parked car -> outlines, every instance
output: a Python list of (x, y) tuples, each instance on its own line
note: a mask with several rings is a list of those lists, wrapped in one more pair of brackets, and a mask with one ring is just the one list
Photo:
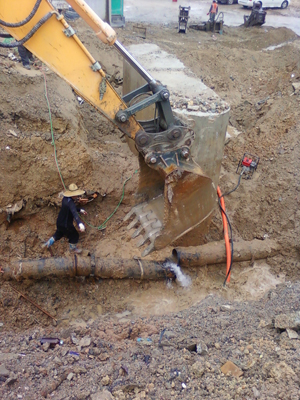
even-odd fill
[[(257, 2), (261, 3), (263, 8), (280, 8), (284, 9), (287, 8), (290, 3), (290, 0), (260, 0)], [(254, 1), (252, 0), (238, 0), (238, 4), (239, 4), (246, 8), (252, 8), (253, 6)]]
[(220, 4), (226, 4), (231, 5), (235, 3), (238, 3), (238, 0), (217, 0), (217, 3)]

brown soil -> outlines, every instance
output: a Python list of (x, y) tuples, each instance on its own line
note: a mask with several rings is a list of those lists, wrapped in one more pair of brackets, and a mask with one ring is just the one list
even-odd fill
[[(8, 398), (40, 399), (42, 389), (49, 383), (58, 381), (65, 371), (72, 372), (73, 378), (65, 380), (53, 393), (52, 399), (198, 399), (202, 398), (219, 399), (299, 399), (299, 341), (288, 339), (286, 332), (275, 328), (272, 321), (277, 314), (299, 310), (299, 257), (298, 248), (299, 226), (299, 138), (300, 96), (295, 94), (291, 83), (300, 82), (300, 39), (286, 28), (226, 28), (215, 42), (208, 33), (190, 30), (187, 35), (178, 36), (174, 27), (148, 26), (146, 40), (137, 36), (130, 23), (117, 31), (119, 39), (125, 46), (142, 42), (156, 43), (163, 49), (174, 54), (222, 98), (231, 105), (230, 125), (242, 133), (229, 140), (225, 148), (220, 184), (223, 193), (231, 190), (238, 182), (237, 165), (245, 151), (260, 156), (259, 165), (251, 180), (243, 180), (237, 190), (225, 199), (235, 241), (270, 238), (282, 240), (281, 254), (265, 261), (234, 263), (230, 285), (223, 289), (225, 265), (186, 271), (193, 279), (189, 289), (163, 282), (116, 281), (71, 279), (15, 282), (11, 283), (58, 319), (58, 326), (53, 328), (51, 319), (15, 293), (8, 282), (0, 282), (0, 308), (2, 364), (17, 381), (10, 383), (0, 372), (0, 392)], [(9, 264), (13, 259), (49, 257), (50, 253), (41, 249), (41, 244), (53, 234), (60, 201), (59, 194), (63, 189), (54, 159), (48, 109), (45, 97), (45, 79), (51, 110), (59, 166), (66, 185), (73, 182), (87, 190), (98, 191), (101, 195), (87, 206), (89, 224), (97, 227), (114, 211), (121, 197), (125, 179), (131, 176), (125, 188), (125, 198), (103, 232), (91, 227), (81, 237), (81, 246), (102, 257), (128, 258), (141, 254), (134, 240), (130, 240), (123, 218), (135, 202), (134, 194), (138, 183), (138, 163), (118, 130), (86, 103), (81, 105), (68, 85), (44, 66), (27, 71), (19, 63), (8, 58), (8, 51), (1, 49), (0, 54), (0, 132), (1, 144), (0, 209), (24, 199), (26, 206), (7, 223), (4, 211), (0, 216), (0, 265)], [(92, 54), (96, 54), (108, 74), (122, 76), (122, 61), (119, 55), (97, 42), (90, 30), (81, 21), (74, 23), (79, 36)], [(221, 218), (217, 209), (205, 241), (222, 240)], [(239, 379), (221, 374), (220, 368), (227, 360), (233, 361), (245, 374)], [(48, 350), (38, 344), (40, 336), (59, 336), (65, 344)], [(193, 232), (178, 242), (181, 246), (201, 244), (199, 237)], [(67, 242), (62, 240), (53, 247), (56, 257), (66, 253)], [(171, 255), (172, 246), (147, 258), (160, 260)], [(199, 355), (193, 346), (202, 341), (208, 346), (208, 355)], [(84, 335), (91, 339), (88, 345), (78, 346), (75, 335), (79, 341)], [(106, 389), (114, 397), (95, 397), (95, 393)], [(150, 346), (137, 343), (137, 337), (151, 338)], [(263, 50), (284, 42), (289, 44), (271, 51)], [(68, 355), (69, 350), (80, 352), (78, 357)], [(11, 360), (4, 359), (3, 354), (15, 354)], [(225, 313), (223, 303), (231, 306)]]

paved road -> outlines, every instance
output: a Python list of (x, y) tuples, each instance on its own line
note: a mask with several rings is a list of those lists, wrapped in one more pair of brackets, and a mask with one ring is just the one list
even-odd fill
[[(197, 23), (208, 19), (207, 13), (212, 2), (203, 0), (205, 1), (194, 0), (174, 2), (170, 0), (124, 0), (124, 13), (127, 21), (166, 24), (172, 23), (177, 24), (179, 9), (179, 5), (191, 7), (190, 14), (190, 22)], [(266, 23), (264, 26), (281, 27), (285, 27), (291, 29), (300, 36), (300, 10), (290, 5), (286, 10), (276, 9), (271, 9), (267, 10)], [(224, 11), (224, 23), (228, 26), (238, 26), (243, 24), (243, 15), (250, 15), (251, 11), (243, 8), (237, 4), (232, 5), (219, 5), (219, 11)]]

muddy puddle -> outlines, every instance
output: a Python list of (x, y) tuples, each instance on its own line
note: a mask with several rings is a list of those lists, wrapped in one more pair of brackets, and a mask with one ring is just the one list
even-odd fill
[(265, 48), (261, 51), (272, 51), (276, 49), (278, 49), (285, 46), (289, 45), (293, 43), (293, 41), (288, 41), (281, 43), (277, 45), (270, 46), (266, 48)]
[(85, 327), (91, 324), (97, 317), (109, 315), (122, 322), (133, 320), (140, 316), (145, 317), (166, 315), (187, 309), (199, 303), (208, 296), (217, 296), (223, 298), (225, 302), (259, 300), (278, 285), (285, 282), (284, 274), (277, 275), (272, 272), (272, 267), (264, 262), (256, 262), (252, 266), (234, 267), (231, 276), (230, 284), (224, 287), (224, 272), (220, 266), (216, 266), (197, 270), (188, 270), (180, 271), (180, 281), (137, 282), (133, 281), (103, 281), (96, 284), (90, 284), (83, 289), (87, 295), (86, 301), (81, 304), (68, 304), (64, 311), (60, 311), (57, 317), (60, 324), (76, 327)]
[(185, 271), (185, 279), (190, 279), (190, 284), (184, 287), (179, 283), (174, 282), (166, 284), (159, 283), (158, 286), (153, 285), (147, 290), (130, 295), (126, 300), (127, 308), (131, 310), (133, 314), (146, 316), (157, 315), (180, 311), (188, 308), (200, 302), (208, 296), (213, 295), (224, 297), (224, 300), (233, 301), (257, 300), (262, 297), (269, 291), (285, 281), (284, 275), (274, 275), (271, 270), (271, 267), (265, 264), (254, 264), (254, 266), (232, 273), (231, 282), (225, 289), (222, 282), (223, 274), (216, 270), (217, 274), (209, 273), (202, 279), (200, 274), (197, 276), (189, 276), (189, 271)]

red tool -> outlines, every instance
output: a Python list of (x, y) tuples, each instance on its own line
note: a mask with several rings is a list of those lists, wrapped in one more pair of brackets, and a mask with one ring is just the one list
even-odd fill
[(236, 173), (241, 174), (243, 170), (243, 174), (245, 179), (251, 179), (254, 172), (257, 168), (259, 161), (260, 160), (258, 156), (250, 154), (251, 153), (244, 153), (243, 157), (242, 158), (239, 162)]

